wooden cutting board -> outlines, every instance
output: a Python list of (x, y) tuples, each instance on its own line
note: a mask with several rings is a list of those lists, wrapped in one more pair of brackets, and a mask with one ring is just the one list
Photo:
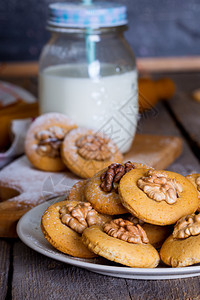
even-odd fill
[[(29, 162), (24, 155), (0, 171), (0, 237), (16, 237), (16, 224), (20, 217), (27, 211), (33, 207), (47, 200), (60, 195), (66, 194), (73, 185), (76, 182), (80, 179), (69, 171), (56, 173), (50, 172), (46, 172), (35, 169)], [(158, 169), (165, 169), (179, 156), (182, 150), (182, 141), (179, 137), (146, 135), (136, 135), (131, 150), (124, 156), (124, 161), (141, 162)]]

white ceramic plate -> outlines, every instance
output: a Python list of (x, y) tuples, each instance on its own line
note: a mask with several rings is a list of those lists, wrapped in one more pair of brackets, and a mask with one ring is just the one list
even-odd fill
[(116, 277), (134, 279), (138, 279), (153, 280), (183, 278), (196, 276), (200, 276), (200, 264), (194, 266), (178, 268), (169, 268), (161, 265), (155, 269), (141, 268), (135, 268), (125, 267), (111, 262), (107, 260), (102, 258), (88, 259), (81, 259), (69, 256), (60, 252), (52, 247), (46, 240), (43, 235), (40, 228), (40, 221), (43, 213), (49, 205), (64, 199), (60, 197), (47, 202), (43, 203), (26, 213), (20, 220), (17, 227), (17, 232), (21, 240), (28, 246), (34, 250), (46, 256), (57, 260), (66, 263), (79, 267), (84, 268), (93, 272), (105, 275)]

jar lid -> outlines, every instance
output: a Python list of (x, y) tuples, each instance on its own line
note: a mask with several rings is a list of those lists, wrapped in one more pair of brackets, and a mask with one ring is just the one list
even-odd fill
[(49, 15), (48, 24), (60, 27), (87, 28), (113, 27), (127, 24), (127, 13), (126, 6), (114, 3), (102, 2), (96, 2), (98, 3), (87, 4), (79, 3), (81, 4), (75, 3), (54, 3), (49, 5)]

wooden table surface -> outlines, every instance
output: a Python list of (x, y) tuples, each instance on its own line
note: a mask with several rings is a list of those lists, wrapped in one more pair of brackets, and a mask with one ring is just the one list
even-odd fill
[[(200, 299), (200, 277), (182, 279), (166, 280), (132, 280), (105, 276), (93, 273), (46, 257), (34, 251), (26, 246), (18, 239), (0, 239), (0, 299), (14, 299), (18, 300), (31, 299), (43, 300), (50, 299), (85, 299), (89, 300), (98, 299), (108, 300), (143, 299)], [(139, 133), (144, 133), (181, 136), (184, 142), (184, 147), (182, 155), (169, 167), (169, 170), (176, 171), (184, 175), (193, 172), (200, 172), (200, 104), (192, 100), (191, 93), (193, 89), (200, 88), (200, 73), (170, 74), (170, 76), (177, 85), (176, 95), (168, 102), (159, 104), (151, 111), (143, 115), (138, 126)], [(35, 80), (30, 86), (34, 89)]]

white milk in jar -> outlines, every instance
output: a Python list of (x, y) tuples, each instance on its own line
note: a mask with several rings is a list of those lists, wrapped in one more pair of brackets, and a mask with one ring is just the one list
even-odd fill
[(78, 3), (71, 2), (53, 3), (49, 5), (49, 16), (47, 22), (47, 28), (51, 33), (50, 39), (44, 47), (41, 53), (39, 63), (39, 91), (40, 113), (57, 112), (65, 114), (72, 119), (80, 126), (93, 129), (107, 134), (117, 145), (122, 152), (126, 152), (129, 150), (134, 137), (137, 123), (138, 106), (137, 93), (137, 76), (135, 56), (123, 33), (127, 30), (127, 9), (125, 5), (106, 1), (102, 2), (90, 1), (81, 1)]
[(40, 107), (41, 113), (54, 112), (64, 113), (76, 122), (80, 126), (90, 128), (106, 133), (116, 143), (118, 147), (123, 153), (129, 151), (134, 136), (137, 124), (138, 105), (137, 92), (137, 73), (135, 69), (124, 73), (110, 75), (114, 69), (114, 65), (102, 64), (101, 76), (96, 76), (93, 78), (88, 78), (88, 65), (68, 64), (70, 65), (58, 65), (45, 68), (39, 75), (39, 91)]

